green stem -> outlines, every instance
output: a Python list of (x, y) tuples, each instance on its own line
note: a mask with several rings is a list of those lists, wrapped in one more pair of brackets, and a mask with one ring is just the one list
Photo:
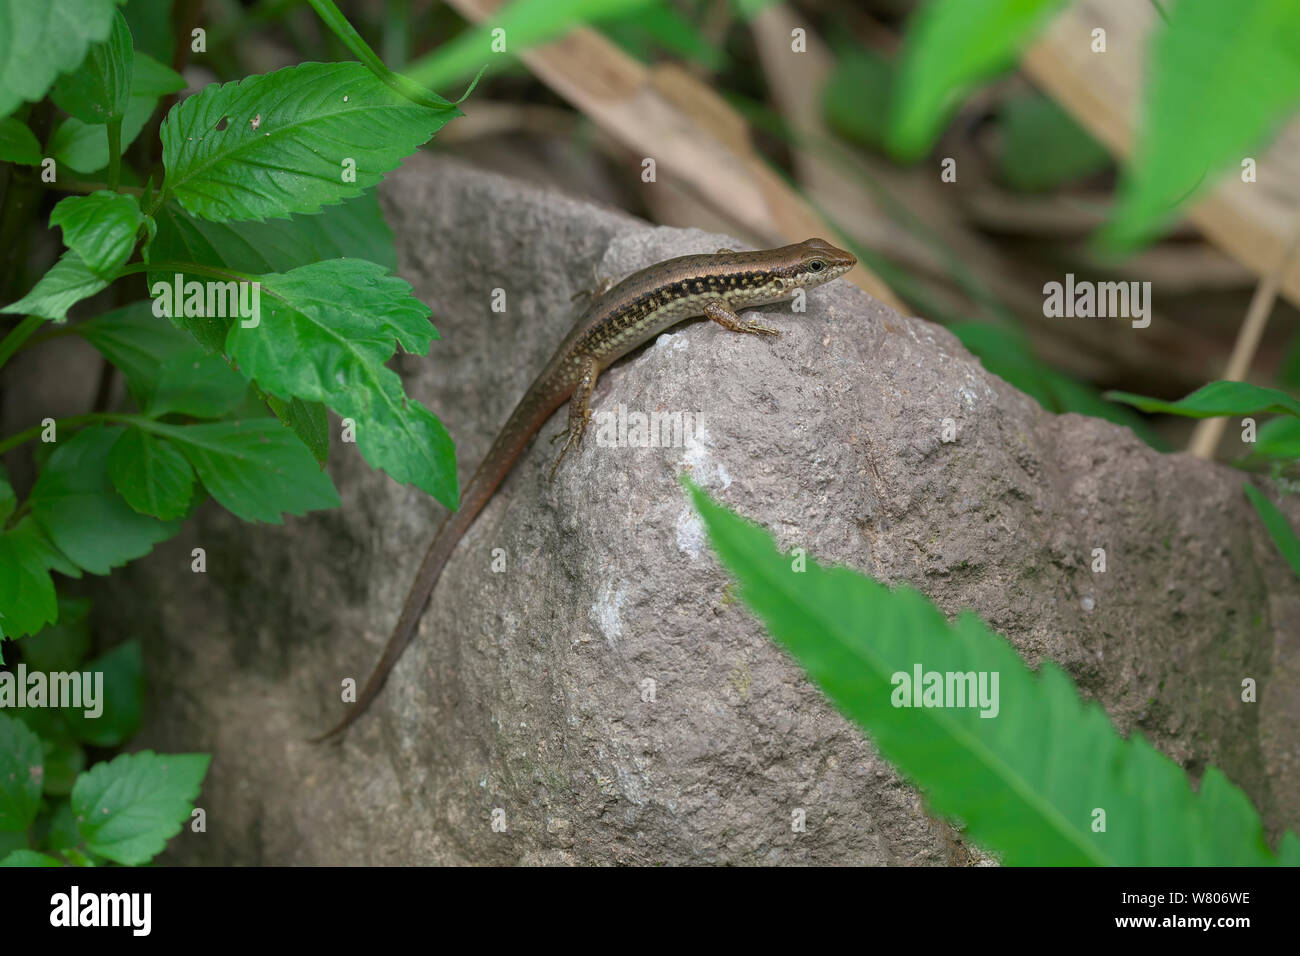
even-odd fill
[(120, 177), (122, 116), (117, 116), (109, 120), (107, 128), (109, 151), (108, 188), (114, 192), (118, 191)]
[[(151, 420), (142, 416), (119, 413), (89, 413), (84, 415), (72, 416), (55, 420), (55, 428), (73, 428), (100, 422), (114, 422), (133, 425), (150, 430), (149, 426), (153, 424)], [(0, 455), (29, 441), (40, 436), (46, 425), (36, 425), (0, 441)]]
[(0, 368), (4, 365), (8, 360), (45, 321), (42, 317), (28, 315), (0, 341)]

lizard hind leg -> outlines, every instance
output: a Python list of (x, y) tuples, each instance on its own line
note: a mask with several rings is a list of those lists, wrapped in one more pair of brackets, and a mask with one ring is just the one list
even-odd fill
[(599, 367), (595, 357), (583, 356), (578, 371), (578, 380), (569, 402), (568, 426), (566, 431), (557, 435), (553, 441), (563, 436), (566, 440), (550, 471), (548, 480), (553, 481), (560, 465), (570, 449), (578, 447), (591, 417), (590, 401), (599, 373)]

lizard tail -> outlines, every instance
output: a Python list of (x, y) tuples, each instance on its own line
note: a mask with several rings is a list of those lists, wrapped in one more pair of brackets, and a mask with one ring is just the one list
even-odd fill
[(360, 717), (379, 694), (389, 674), (413, 638), (420, 618), (445, 566), (460, 540), (519, 458), (528, 441), (542, 426), (554, 411), (567, 400), (571, 387), (566, 391), (554, 391), (543, 403), (531, 398), (532, 389), (517, 406), (461, 497), (459, 508), (445, 519), (422, 561), (397, 623), (386, 645), (382, 656), (347, 715), (326, 733), (308, 740), (319, 743), (341, 734)]

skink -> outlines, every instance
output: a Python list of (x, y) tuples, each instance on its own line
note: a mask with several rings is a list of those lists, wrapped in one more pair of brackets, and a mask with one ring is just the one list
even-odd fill
[(551, 471), (551, 478), (569, 450), (579, 445), (591, 415), (590, 400), (599, 375), (619, 358), (687, 318), (705, 316), (733, 332), (776, 336), (778, 330), (738, 318), (738, 310), (788, 300), (800, 289), (820, 285), (843, 275), (857, 262), (854, 256), (816, 237), (799, 243), (762, 251), (740, 252), (724, 249), (716, 253), (675, 257), (634, 273), (610, 289), (595, 295), (572, 331), (519, 402), (462, 495), (459, 509), (444, 520), (421, 564), (399, 618), (379, 662), (346, 716), (317, 742), (341, 733), (366, 711), (414, 635), (419, 620), (442, 571), (457, 544), (520, 457), (530, 439), (562, 404), (569, 403), (566, 439)]

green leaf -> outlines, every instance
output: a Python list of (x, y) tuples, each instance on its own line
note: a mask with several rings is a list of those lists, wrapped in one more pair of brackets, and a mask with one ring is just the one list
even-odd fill
[(163, 850), (168, 839), (179, 833), (193, 810), (211, 757), (203, 754), (158, 755), (148, 750), (133, 754), (122, 754), (110, 761), (97, 764), (77, 781), (71, 800), (80, 832), (90, 850), (118, 863), (133, 865), (146, 863)]
[(1269, 459), (1287, 461), (1300, 459), (1300, 419), (1287, 415), (1272, 418), (1259, 427), (1256, 436), (1256, 442), (1251, 450), (1254, 455)]
[(62, 227), (65, 243), (91, 270), (102, 278), (111, 280), (134, 248), (137, 233), (145, 221), (135, 196), (102, 190), (83, 196), (66, 197), (56, 205), (50, 216), (50, 226)]
[(0, 464), (0, 528), (2, 528), (9, 517), (13, 512), (17, 504), (17, 498), (7, 473), (2, 464)]
[(161, 129), (166, 171), (164, 187), (190, 214), (219, 222), (248, 219), (280, 218), (296, 213), (310, 213), (358, 194), (379, 182), (383, 175), (427, 140), (458, 111), (420, 107), (383, 84), (359, 63), (309, 63), (209, 88), (181, 102), (168, 116)]
[(106, 124), (111, 119), (123, 116), (131, 92), (134, 52), (130, 30), (120, 11), (114, 11), (111, 31), (107, 40), (92, 47), (81, 67), (74, 72), (66, 74), (57, 81), (51, 94), (56, 106), (87, 124)]
[(170, 443), (141, 429), (131, 428), (123, 432), (112, 448), (108, 461), (110, 476), (116, 489), (135, 511), (165, 520), (183, 517), (188, 510), (193, 497), (194, 472), (185, 457)]
[(1162, 412), (1196, 419), (1226, 416), (1252, 416), (1264, 414), (1287, 414), (1300, 416), (1300, 403), (1284, 392), (1247, 383), (1228, 381), (1216, 381), (1208, 384), (1180, 400), (1173, 402), (1117, 391), (1106, 392), (1104, 397), (1112, 401), (1126, 403), (1147, 412)]
[(1063, 6), (1063, 0), (931, 0), (920, 9), (908, 30), (891, 121), (891, 144), (897, 155), (917, 159), (930, 148), (948, 117), (964, 95), (979, 82), (1003, 72), (1013, 64), (1020, 48)]
[(58, 615), (54, 585), (49, 573), (48, 552), (29, 516), (13, 528), (0, 534), (0, 635), (13, 638), (38, 632)]
[(76, 670), (90, 649), (91, 641), (89, 613), (92, 603), (89, 599), (60, 596), (57, 603), (57, 620), (24, 640), (22, 647), (23, 658), (29, 669), (46, 672)]
[(1295, 574), (1300, 578), (1300, 542), (1284, 514), (1256, 488), (1249, 483), (1244, 483), (1243, 490), (1260, 517), (1276, 546)]
[[(905, 585), (892, 590), (847, 568), (824, 568), (807, 558), (779, 554), (767, 532), (731, 513), (686, 481), (717, 553), (741, 585), (741, 598), (844, 713), (870, 733), (883, 755), (921, 788), (935, 811), (964, 822), (969, 837), (1000, 854), (1007, 865), (1267, 865), (1277, 862), (1266, 848), (1259, 818), (1247, 800), (1218, 774), (1206, 772), (1199, 795), (1193, 793), (1182, 770), (1137, 734), (1123, 741), (1098, 705), (1083, 703), (1070, 679), (1050, 661), (1032, 674), (1012, 647), (969, 612), (950, 623), (928, 599)], [(942, 696), (964, 686), (944, 675), (967, 675), (985, 680), (985, 697), (975, 705)], [(923, 707), (910, 691), (916, 672), (938, 674), (940, 698)], [(1105, 831), (1093, 832), (1097, 809), (1105, 811)]]
[(227, 345), (228, 354), (270, 394), (323, 402), (357, 423), (357, 443), (365, 459), (400, 482), (415, 484), (452, 509), (459, 499), (453, 446), (442, 424), (424, 407), (405, 395), (398, 375), (384, 366), (398, 343), (408, 353), (424, 355), (437, 334), (427, 318), (429, 309), (411, 295), (410, 286), (371, 262), (332, 260), (261, 278), (265, 295), (261, 322), (255, 329), (232, 324)]
[(135, 511), (112, 488), (108, 473), (108, 456), (120, 433), (118, 429), (102, 426), (93, 426), (60, 443), (34, 486), (29, 499), (32, 516), (60, 550), (82, 568), (95, 574), (106, 574), (113, 568), (148, 553), (154, 544), (175, 534), (179, 529), (177, 522), (163, 522)]
[(1182, 0), (1169, 6), (1167, 27), (1156, 32), (1148, 62), (1144, 120), (1140, 127), (1133, 161), (1121, 183), (1119, 202), (1102, 238), (1114, 249), (1128, 250), (1154, 238), (1197, 194), (1214, 185), (1225, 166), (1239, 169), (1243, 157), (1253, 156), (1300, 101), (1300, 5), (1293, 0)]
[(362, 259), (381, 264), (393, 272), (396, 268), (396, 254), (391, 231), (383, 218), (375, 189), (313, 215), (296, 215), (287, 220), (277, 219), (263, 222), (219, 223), (188, 217), (173, 201), (166, 204), (157, 212), (158, 234), (149, 247), (149, 261), (194, 262), (251, 275), (285, 272), (304, 265), (335, 258)]
[(1283, 836), (1278, 849), (1279, 862), (1286, 866), (1300, 866), (1300, 840), (1293, 831), (1288, 830)]
[(328, 474), (320, 470), (308, 449), (274, 418), (257, 419), (186, 426), (152, 424), (149, 429), (170, 439), (193, 467), (203, 485), (217, 502), (243, 520), (281, 524), (281, 512), (300, 516), (308, 511), (339, 507), (340, 501)]
[(0, 859), (0, 867), (60, 867), (64, 865), (61, 861), (47, 854), (25, 849), (17, 849)]
[(327, 462), (330, 449), (330, 434), (326, 406), (319, 402), (307, 403), (296, 397), (287, 402), (267, 393), (265, 397), (267, 405), (284, 425), (290, 428), (307, 447), (322, 468)]
[(34, 134), (24, 123), (11, 116), (0, 120), (0, 161), (10, 162), (20, 165), (39, 165), (42, 160), (40, 145)]
[(75, 816), (67, 799), (60, 799), (54, 805), (50, 818), (50, 824), (45, 843), (50, 850), (63, 851), (77, 846), (81, 841), (76, 824)]
[(66, 319), (67, 312), (76, 303), (97, 293), (108, 285), (108, 281), (97, 274), (74, 252), (67, 251), (24, 298), (1, 309), (0, 313), (38, 316), (60, 322)]
[(39, 100), (44, 96), (59, 73), (72, 70), (82, 63), (90, 46), (106, 39), (111, 32), (115, 10), (113, 0), (0, 0), (0, 23), (5, 25), (0, 32), (0, 117), (7, 116), (22, 102)]
[(42, 740), (44, 773), (43, 792), (46, 796), (56, 797), (69, 795), (79, 774), (85, 769), (86, 757), (84, 749), (70, 740)]
[(85, 716), (87, 708), (64, 707), (61, 711), (68, 731), (76, 740), (97, 747), (118, 747), (133, 737), (139, 729), (143, 714), (144, 680), (142, 650), (138, 640), (130, 640), (118, 646), (78, 669), (93, 674), (102, 674), (102, 696), (97, 702), (102, 708), (98, 716)]
[(123, 10), (134, 38), (137, 57), (144, 51), (166, 62), (172, 61), (175, 45), (175, 39), (171, 24), (171, 11), (175, 0), (128, 0)]
[(892, 63), (868, 48), (856, 48), (843, 51), (836, 58), (834, 69), (828, 79), (823, 95), (823, 106), (828, 124), (838, 134), (848, 140), (874, 149), (884, 145), (888, 130), (889, 108), (896, 82), (896, 73)]
[(984, 368), (1032, 397), (1045, 409), (1057, 414), (1071, 412), (1104, 419), (1130, 429), (1154, 449), (1167, 450), (1167, 444), (1139, 415), (1104, 400), (1095, 389), (1059, 372), (1036, 357), (1024, 337), (1014, 329), (987, 322), (959, 321), (948, 326), (967, 349), (979, 359)]
[[(0, 831), (23, 830), (34, 820), (39, 809), (43, 777), (43, 758), (40, 738), (20, 721), (0, 713)], [(5, 674), (10, 682), (17, 681), (14, 674)], [(17, 693), (24, 693), (26, 688), (17, 688)]]
[(154, 316), (151, 302), (138, 302), (76, 326), (77, 331), (125, 374), (130, 392), (142, 410), (155, 417), (174, 412), (196, 417), (215, 418), (226, 415), (241, 403), (248, 388), (247, 380), (221, 356), (208, 353), (189, 335), (173, 326), (167, 319)]
[[(186, 82), (180, 75), (148, 56), (138, 53), (135, 57), (132, 91), (122, 123), (121, 144), (123, 149), (135, 141), (154, 112), (161, 97), (184, 88)], [(83, 174), (93, 173), (107, 166), (109, 158), (106, 128), (101, 125), (91, 125), (70, 117), (56, 129), (48, 144), (48, 151), (59, 163)]]
[(1051, 99), (1035, 92), (1006, 100), (1000, 110), (1002, 141), (999, 156), (999, 170), (1002, 180), (1013, 189), (1029, 192), (1051, 190), (1099, 172), (1111, 164), (1110, 154)]

